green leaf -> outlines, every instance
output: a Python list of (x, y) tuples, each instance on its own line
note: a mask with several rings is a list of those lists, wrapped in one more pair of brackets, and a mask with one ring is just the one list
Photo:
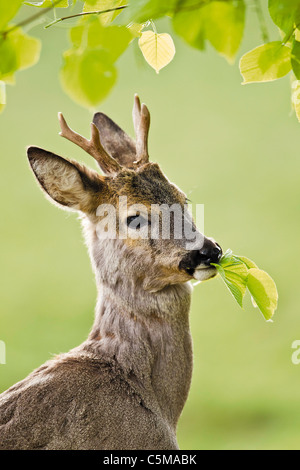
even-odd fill
[(240, 306), (242, 307), (243, 298), (247, 287), (251, 295), (253, 305), (258, 307), (268, 321), (271, 319), (277, 307), (278, 293), (273, 279), (265, 272), (257, 268), (256, 264), (246, 257), (233, 255), (231, 250), (227, 250), (218, 264), (212, 264), (217, 270), (228, 288)]
[(67, 0), (43, 0), (38, 1), (34, 1), (28, 2), (30, 1), (24, 2), (26, 5), (38, 7), (43, 8), (50, 8), (54, 6), (56, 7), (54, 8), (67, 8), (69, 5), (69, 1)]
[(139, 46), (142, 52), (145, 59), (149, 64), (150, 66), (154, 68), (157, 73), (164, 67), (170, 63), (174, 57), (175, 53), (175, 48), (172, 37), (169, 34), (165, 33), (158, 34), (158, 33), (151, 31), (145, 31), (144, 33), (143, 31), (139, 40)]
[(205, 46), (206, 32), (206, 17), (207, 7), (202, 7), (202, 9), (197, 10), (193, 12), (188, 11), (179, 13), (174, 16), (172, 24), (174, 29), (176, 33), (180, 36), (191, 46), (198, 49), (203, 50)]
[(0, 113), (2, 112), (5, 107), (6, 103), (6, 86), (5, 82), (1, 81), (0, 82)]
[(299, 24), (300, 14), (300, 0), (269, 0), (268, 5), (270, 15), (275, 24), (284, 32), (287, 34), (291, 33), (295, 25), (295, 24)]
[(201, 50), (204, 49), (205, 40), (208, 39), (214, 48), (231, 63), (233, 62), (240, 45), (243, 35), (245, 20), (245, 5), (243, 0), (238, 2), (232, 1), (221, 2), (219, 1), (213, 1), (202, 7), (196, 10), (184, 11), (175, 14), (173, 20), (173, 26), (175, 31), (188, 43), (192, 46)]
[(111, 61), (108, 52), (100, 48), (80, 50), (76, 48), (72, 48), (64, 53), (64, 64), (61, 73), (61, 79), (62, 85), (67, 94), (76, 102), (86, 107), (93, 107), (103, 100), (108, 94), (115, 83), (117, 75), (116, 70)]
[(286, 75), (291, 69), (291, 49), (283, 44), (279, 41), (273, 41), (257, 47), (244, 55), (240, 61), (240, 71), (244, 80), (243, 84), (252, 83), (272, 81), (280, 78)]
[[(96, 11), (101, 11), (116, 8), (122, 6), (127, 5), (128, 1), (126, 0), (87, 0), (84, 5), (83, 12)], [(115, 11), (99, 15), (100, 20), (103, 25), (107, 25), (113, 21), (123, 10), (121, 9)]]
[(291, 63), (293, 71), (298, 81), (299, 79), (300, 81), (300, 42), (299, 42), (295, 40), (293, 43), (291, 55)]
[[(146, 23), (150, 19), (154, 19), (159, 18), (173, 12), (179, 2), (178, 0), (135, 0), (133, 1), (127, 1), (128, 7), (122, 16), (123, 17), (123, 21), (127, 23), (131, 22)], [(181, 3), (185, 3), (183, 0)]]
[(14, 48), (17, 60), (17, 70), (23, 70), (32, 66), (37, 63), (40, 57), (41, 47), (41, 41), (24, 33), (21, 28), (19, 28), (10, 33), (8, 37), (10, 42)]
[(18, 11), (22, 3), (22, 0), (0, 0), (0, 31), (3, 31), (8, 23), (12, 20)]
[(228, 261), (230, 261), (233, 255), (233, 254), (232, 250), (228, 249), (222, 256), (220, 263), (220, 265), (222, 265), (226, 263)]
[(231, 63), (233, 62), (240, 45), (243, 36), (245, 19), (245, 6), (243, 1), (234, 2), (213, 2), (208, 6), (210, 10), (210, 16), (211, 20), (206, 27), (206, 36), (214, 48)]
[(248, 273), (247, 286), (248, 289), (258, 307), (264, 316), (266, 320), (270, 320), (272, 318), (277, 307), (278, 295), (275, 283), (271, 277), (265, 272), (259, 269), (255, 268), (251, 268)]
[(39, 59), (41, 47), (41, 42), (37, 39), (24, 34), (21, 28), (17, 28), (4, 38), (0, 38), (0, 79), (10, 83), (14, 80), (14, 72), (18, 70), (22, 70), (35, 64)]
[(127, 27), (130, 31), (132, 35), (134, 38), (139, 37), (140, 37), (143, 29), (144, 25), (137, 23), (132, 23), (127, 26)]
[(235, 256), (236, 258), (244, 263), (248, 269), (255, 268), (257, 268), (257, 265), (251, 260), (243, 256)]
[(243, 305), (243, 298), (245, 294), (246, 289), (247, 270), (242, 262), (238, 265), (232, 265), (226, 268), (220, 265), (213, 264), (216, 268), (227, 287), (234, 297), (239, 305), (242, 307)]
[(16, 52), (10, 40), (9, 34), (7, 37), (3, 38), (0, 37), (0, 79), (4, 80), (5, 76), (10, 75), (16, 71), (18, 67)]
[(122, 26), (113, 26), (103, 27), (101, 23), (97, 17), (91, 18), (86, 17), (81, 20), (77, 26), (73, 27), (70, 31), (70, 39), (75, 47), (84, 47), (95, 48), (100, 47), (108, 51), (110, 55), (111, 62), (115, 62), (126, 49), (134, 37), (129, 28)]

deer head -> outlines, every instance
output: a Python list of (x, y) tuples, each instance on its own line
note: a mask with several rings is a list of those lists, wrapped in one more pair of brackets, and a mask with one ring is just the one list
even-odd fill
[[(59, 115), (62, 136), (79, 146), (95, 159), (102, 171), (103, 175), (74, 161), (65, 159), (48, 151), (35, 147), (28, 147), (28, 156), (31, 167), (40, 185), (52, 202), (65, 209), (79, 212), (82, 216), (90, 254), (98, 282), (113, 286), (119, 286), (125, 282), (133, 286), (138, 284), (146, 291), (157, 292), (169, 285), (183, 283), (194, 278), (202, 281), (215, 276), (215, 270), (209, 263), (219, 261), (222, 251), (218, 244), (198, 232), (191, 217), (187, 215), (185, 209), (187, 202), (186, 195), (166, 178), (156, 163), (149, 162), (147, 141), (150, 123), (150, 115), (146, 106), (135, 95), (133, 113), (133, 118), (136, 140), (134, 141), (108, 117), (101, 113), (96, 113), (91, 124), (91, 140), (86, 139), (69, 128), (62, 114)], [(174, 228), (185, 224), (192, 229), (194, 240), (187, 240), (186, 236), (177, 237)], [(161, 206), (177, 208), (168, 214), (168, 236), (164, 236), (164, 215), (161, 210)]]

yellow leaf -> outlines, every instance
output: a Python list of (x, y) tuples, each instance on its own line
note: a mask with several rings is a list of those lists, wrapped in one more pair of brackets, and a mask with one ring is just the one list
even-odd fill
[(145, 59), (151, 67), (153, 67), (158, 74), (160, 70), (171, 62), (175, 54), (175, 47), (172, 38), (169, 34), (165, 33), (159, 34), (152, 31), (142, 32), (139, 42), (139, 46), (142, 52)]
[(240, 61), (240, 71), (244, 80), (243, 84), (251, 83), (266, 82), (276, 80), (286, 75), (291, 69), (291, 49), (280, 41), (273, 41), (257, 47), (243, 55)]
[(248, 273), (247, 284), (249, 291), (258, 307), (264, 316), (266, 320), (271, 320), (274, 313), (277, 308), (278, 296), (276, 285), (273, 279), (265, 272), (257, 268), (251, 268)]

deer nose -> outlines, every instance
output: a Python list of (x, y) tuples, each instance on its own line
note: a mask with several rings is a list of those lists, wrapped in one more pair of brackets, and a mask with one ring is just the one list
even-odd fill
[(197, 250), (192, 250), (187, 253), (179, 263), (179, 269), (183, 269), (192, 275), (195, 270), (201, 265), (208, 266), (212, 263), (216, 264), (220, 261), (222, 254), (222, 250), (220, 246), (215, 242), (211, 239), (205, 238), (204, 243), (201, 249)]
[(216, 243), (211, 240), (206, 238), (203, 246), (198, 252), (197, 259), (198, 257), (199, 263), (200, 264), (204, 264), (209, 266), (212, 262), (216, 264), (220, 261), (222, 254), (222, 250), (220, 246)]

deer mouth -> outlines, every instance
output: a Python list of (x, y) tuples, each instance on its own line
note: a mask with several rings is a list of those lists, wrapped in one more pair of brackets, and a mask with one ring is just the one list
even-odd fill
[(216, 268), (212, 266), (208, 266), (202, 265), (193, 270), (193, 273), (191, 274), (193, 277), (195, 279), (199, 281), (204, 281), (212, 278), (216, 276), (217, 272)]
[(192, 263), (190, 259), (184, 259), (180, 262), (179, 267), (179, 269), (181, 269), (185, 271), (190, 277), (195, 279), (199, 281), (202, 281), (207, 280), (216, 276), (217, 275), (217, 271), (215, 267), (209, 264), (205, 263)]

